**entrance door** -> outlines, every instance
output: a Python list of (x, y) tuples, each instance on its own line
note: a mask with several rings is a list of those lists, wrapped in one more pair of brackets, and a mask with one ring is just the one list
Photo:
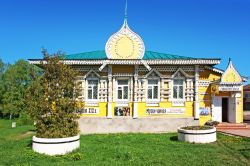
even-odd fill
[(222, 98), (222, 122), (228, 122), (228, 98)]
[(213, 122), (214, 121), (222, 122), (222, 98), (220, 97), (214, 96), (212, 100), (213, 102), (212, 118)]

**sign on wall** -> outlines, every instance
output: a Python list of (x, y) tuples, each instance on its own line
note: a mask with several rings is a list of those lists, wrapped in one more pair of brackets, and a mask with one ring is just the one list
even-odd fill
[(185, 112), (185, 108), (171, 108), (167, 110), (170, 110), (166, 113), (173, 114), (183, 114)]
[(211, 93), (215, 95), (218, 95), (219, 93), (219, 85), (213, 84), (211, 86)]
[(151, 109), (146, 109), (146, 113), (149, 114), (166, 114), (167, 113), (167, 109), (163, 108), (149, 108)]
[(86, 108), (81, 108), (77, 110), (77, 113), (82, 114), (99, 114), (99, 108), (98, 108), (84, 107)]
[(201, 107), (200, 109), (199, 107), (200, 113), (200, 115), (205, 116), (211, 115), (210, 114), (211, 110), (210, 112), (211, 109), (208, 107)]
[(147, 110), (146, 108), (146, 113), (151, 115), (154, 114), (183, 114), (185, 112), (185, 108), (148, 108)]
[(219, 91), (241, 91), (241, 90), (240, 86), (231, 86), (233, 87), (229, 86), (231, 87), (225, 86), (220, 86), (219, 89)]
[(116, 107), (115, 106), (114, 111), (115, 116), (130, 116), (130, 107)]

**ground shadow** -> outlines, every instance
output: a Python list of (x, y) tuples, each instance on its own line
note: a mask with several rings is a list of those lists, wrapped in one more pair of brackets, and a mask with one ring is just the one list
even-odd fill
[(178, 141), (178, 136), (174, 136), (170, 137), (170, 140), (173, 141)]
[(35, 132), (36, 132), (36, 129), (31, 129), (28, 131)]
[(32, 148), (32, 140), (28, 142), (27, 147)]

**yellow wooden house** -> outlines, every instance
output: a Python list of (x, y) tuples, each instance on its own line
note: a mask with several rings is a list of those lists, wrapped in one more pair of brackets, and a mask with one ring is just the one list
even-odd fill
[[(108, 40), (105, 47), (105, 51), (97, 51), (81, 53), (77, 54), (65, 55), (62, 60), (66, 64), (71, 66), (81, 74), (77, 78), (77, 84), (81, 89), (81, 94), (78, 99), (81, 104), (81, 108), (77, 111), (81, 116), (80, 122), (82, 131), (91, 133), (114, 132), (141, 132), (168, 131), (173, 130), (182, 125), (202, 125), (209, 120), (221, 122), (238, 123), (243, 123), (243, 102), (242, 87), (245, 78), (240, 75), (234, 67), (230, 59), (226, 71), (222, 71), (214, 66), (220, 63), (220, 59), (208, 58), (194, 58), (155, 52), (151, 51), (146, 51), (144, 43), (141, 37), (130, 29), (126, 17), (120, 30), (112, 35)], [(35, 64), (41, 63), (41, 60), (35, 59), (30, 59), (30, 63)]]

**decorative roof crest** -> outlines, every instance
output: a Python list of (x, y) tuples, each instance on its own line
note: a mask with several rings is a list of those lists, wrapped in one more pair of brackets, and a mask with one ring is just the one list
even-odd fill
[(144, 55), (145, 51), (145, 48), (144, 43), (140, 36), (131, 30), (128, 25), (127, 17), (127, 0), (126, 0), (125, 9), (125, 13), (124, 22), (120, 30), (112, 35), (107, 42), (105, 47), (105, 51), (108, 58), (109, 59), (142, 59)]
[(233, 65), (231, 58), (229, 58), (229, 62), (226, 70), (223, 74), (221, 79), (221, 83), (242, 83), (242, 81), (243, 81), (241, 76), (238, 71), (237, 71)]

